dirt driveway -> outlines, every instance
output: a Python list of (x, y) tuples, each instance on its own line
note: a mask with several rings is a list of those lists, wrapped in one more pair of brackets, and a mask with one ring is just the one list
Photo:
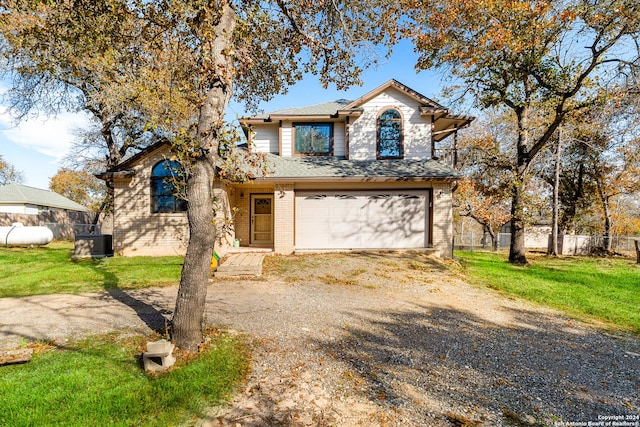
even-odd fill
[[(267, 258), (262, 278), (237, 280), (216, 280), (209, 288), (206, 321), (249, 336), (254, 350), (252, 368), (248, 380), (228, 407), (214, 409), (196, 424), (204, 426), (490, 426), (509, 425), (532, 426), (565, 426), (623, 417), (632, 422), (640, 411), (640, 339), (615, 337), (551, 311), (471, 286), (441, 263), (416, 253), (387, 253), (383, 254), (333, 254)], [(0, 300), (0, 347), (9, 347), (34, 339), (64, 339), (123, 328), (142, 331), (163, 326), (173, 307), (177, 287), (130, 291), (117, 291), (79, 296), (59, 295)]]

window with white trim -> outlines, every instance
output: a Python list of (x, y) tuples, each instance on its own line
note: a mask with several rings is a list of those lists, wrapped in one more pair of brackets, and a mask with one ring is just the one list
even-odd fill
[(377, 143), (376, 147), (378, 159), (402, 159), (404, 154), (403, 145), (403, 140), (402, 117), (399, 111), (394, 109), (387, 109), (378, 117), (377, 124)]

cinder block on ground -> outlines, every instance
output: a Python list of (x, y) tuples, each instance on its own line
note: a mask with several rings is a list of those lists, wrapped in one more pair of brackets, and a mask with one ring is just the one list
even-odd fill
[(165, 371), (175, 364), (176, 358), (172, 355), (175, 345), (164, 339), (154, 342), (147, 342), (147, 351), (143, 355), (143, 359), (144, 369), (147, 371), (156, 372)]

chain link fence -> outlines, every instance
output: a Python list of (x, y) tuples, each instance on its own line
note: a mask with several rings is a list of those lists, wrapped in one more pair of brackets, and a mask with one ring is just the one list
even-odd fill
[[(606, 247), (606, 236), (569, 235), (559, 236), (559, 249), (557, 253), (567, 255), (588, 255), (600, 252)], [(459, 233), (454, 236), (454, 250), (481, 251), (492, 251), (492, 242), (490, 236), (485, 233), (478, 233), (471, 232), (467, 233)], [(624, 236), (609, 236), (611, 243), (611, 251), (626, 256), (635, 256), (635, 245), (634, 241), (640, 239), (640, 237)], [(511, 233), (499, 233), (497, 236), (498, 250), (508, 250), (510, 246)], [(528, 246), (525, 241), (525, 247), (528, 249), (534, 249), (546, 251), (548, 247), (532, 246)], [(551, 236), (549, 236), (549, 245)]]
[[(492, 241), (490, 235), (485, 233), (480, 233), (470, 232), (468, 233), (459, 233), (454, 236), (454, 248), (457, 250), (466, 250), (473, 251), (477, 250), (482, 251), (488, 251), (492, 250)], [(504, 249), (508, 249), (510, 244), (510, 233), (499, 233), (497, 236), (498, 250)]]

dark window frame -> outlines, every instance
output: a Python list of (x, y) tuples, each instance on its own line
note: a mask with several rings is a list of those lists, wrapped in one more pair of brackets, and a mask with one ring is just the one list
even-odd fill
[[(334, 122), (294, 122), (292, 126), (292, 151), (295, 156), (333, 156), (334, 150)], [(298, 151), (297, 142), (296, 140), (297, 136), (297, 127), (301, 127), (304, 126), (310, 126), (327, 127), (330, 133), (329, 136), (329, 144), (328, 151), (322, 152), (302, 152)]]
[[(178, 173), (184, 173), (180, 163), (174, 160), (163, 160), (156, 163), (151, 169), (150, 183), (151, 213), (155, 214), (180, 213), (187, 211), (188, 207), (187, 201), (176, 196), (175, 184), (171, 180), (177, 170), (181, 171)], [(166, 172), (160, 170), (163, 168)]]
[[(396, 108), (389, 107), (382, 110), (378, 116), (376, 122), (376, 158), (379, 160), (400, 159), (404, 159), (404, 122), (402, 112)], [(381, 138), (383, 126), (388, 124), (398, 123), (399, 127), (399, 134), (398, 138), (390, 139), (384, 139), (384, 141), (396, 141), (398, 155), (381, 155), (381, 148), (383, 139)], [(391, 111), (396, 113), (398, 117), (390, 118), (382, 118), (386, 113)]]

